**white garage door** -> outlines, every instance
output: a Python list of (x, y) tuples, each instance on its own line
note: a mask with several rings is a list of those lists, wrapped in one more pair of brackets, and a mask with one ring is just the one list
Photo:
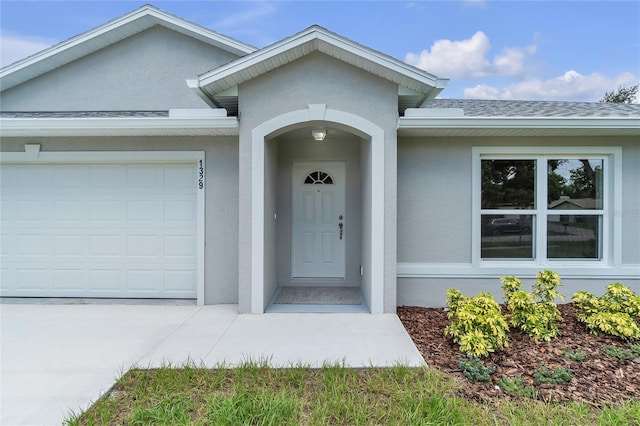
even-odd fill
[(1, 169), (1, 227), (0, 231), (1, 257), (0, 295), (6, 296), (69, 297), (188, 298), (196, 298), (197, 272), (197, 174), (195, 162), (164, 164), (144, 163), (126, 164), (2, 164)]

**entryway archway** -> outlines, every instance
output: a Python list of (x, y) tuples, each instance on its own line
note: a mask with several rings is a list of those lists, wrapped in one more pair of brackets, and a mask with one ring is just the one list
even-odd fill
[[(316, 104), (305, 109), (282, 114), (259, 125), (252, 130), (251, 159), (251, 273), (250, 308), (252, 313), (262, 313), (277, 288), (277, 244), (276, 239), (278, 214), (277, 183), (278, 158), (277, 149), (269, 146), (269, 142), (283, 134), (300, 127), (312, 127), (318, 124), (339, 129), (354, 135), (362, 141), (360, 185), (362, 207), (359, 217), (361, 228), (359, 256), (362, 293), (372, 313), (382, 313), (384, 302), (384, 189), (384, 131), (374, 123), (357, 115)], [(346, 231), (343, 227), (343, 238)]]

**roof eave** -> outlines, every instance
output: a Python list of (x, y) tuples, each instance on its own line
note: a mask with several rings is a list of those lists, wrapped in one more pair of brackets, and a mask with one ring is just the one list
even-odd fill
[[(81, 34), (61, 42), (49, 48), (0, 69), (1, 90), (8, 89), (65, 64), (108, 45), (123, 39), (133, 34), (143, 31), (157, 24), (216, 46), (231, 53), (241, 56), (254, 52), (256, 48), (212, 31), (204, 27), (188, 22), (152, 6), (147, 5)], [(20, 73), (48, 61), (55, 62), (49, 66), (41, 66), (41, 69), (22, 77)], [(92, 41), (94, 45), (77, 57), (71, 52)], [(54, 61), (54, 58), (59, 57), (69, 52), (69, 60)], [(105, 36), (107, 33), (111, 34), (107, 41)]]
[[(212, 102), (216, 95), (237, 86), (250, 79), (275, 69), (276, 66), (265, 68), (264, 64), (276, 57), (280, 57), (278, 68), (313, 52), (323, 52), (327, 46), (332, 46), (343, 52), (358, 56), (369, 63), (376, 63), (392, 73), (385, 73), (385, 78), (389, 79), (396, 78), (400, 81), (400, 75), (412, 82), (410, 89), (422, 93), (425, 97), (424, 101), (435, 98), (446, 86), (448, 79), (443, 79), (376, 51), (345, 39), (319, 26), (312, 26), (304, 31), (238, 59), (220, 67), (198, 76), (198, 85)], [(291, 52), (301, 47), (301, 54), (291, 56)], [(248, 70), (249, 77), (245, 77), (240, 74)], [(346, 61), (341, 54), (336, 59)]]
[(635, 117), (547, 117), (543, 118), (539, 117), (399, 117), (398, 122), (398, 135), (403, 136), (563, 136), (635, 136), (640, 135), (640, 121)]
[(2, 137), (46, 137), (69, 136), (226, 136), (238, 136), (239, 123), (237, 117), (193, 118), (149, 117), (135, 118), (0, 118), (0, 129), (2, 129)]

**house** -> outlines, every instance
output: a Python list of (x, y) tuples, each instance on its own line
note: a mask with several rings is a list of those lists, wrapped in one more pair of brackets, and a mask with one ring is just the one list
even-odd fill
[[(200, 304), (237, 303), (241, 312), (262, 313), (281, 287), (337, 286), (359, 288), (370, 313), (394, 312), (397, 305), (443, 306), (446, 288), (455, 287), (468, 294), (486, 290), (501, 295), (499, 277), (512, 274), (529, 280), (542, 268), (561, 273), (567, 295), (578, 289), (598, 292), (607, 282), (620, 281), (640, 291), (640, 105), (589, 103), (440, 99), (447, 81), (315, 25), (260, 50), (146, 5), (133, 12), (1, 69), (2, 258), (1, 295), (7, 297), (189, 298)], [(569, 192), (576, 199), (597, 201), (564, 208), (556, 203)], [(489, 223), (502, 228), (484, 232)]]

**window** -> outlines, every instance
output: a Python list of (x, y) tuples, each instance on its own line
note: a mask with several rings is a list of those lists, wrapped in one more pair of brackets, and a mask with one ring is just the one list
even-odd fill
[(304, 184), (325, 184), (329, 185), (333, 184), (333, 178), (327, 173), (323, 171), (313, 171), (307, 175), (305, 179)]
[(484, 262), (507, 261), (526, 261), (538, 263), (604, 261), (607, 251), (606, 244), (611, 227), (605, 214), (611, 195), (607, 189), (607, 184), (612, 174), (611, 153), (579, 152), (575, 149), (566, 151), (551, 148), (558, 154), (528, 155), (523, 153), (497, 154), (498, 149), (476, 149), (477, 158), (476, 176), (480, 179), (475, 185), (478, 221), (479, 233), (479, 259)]

